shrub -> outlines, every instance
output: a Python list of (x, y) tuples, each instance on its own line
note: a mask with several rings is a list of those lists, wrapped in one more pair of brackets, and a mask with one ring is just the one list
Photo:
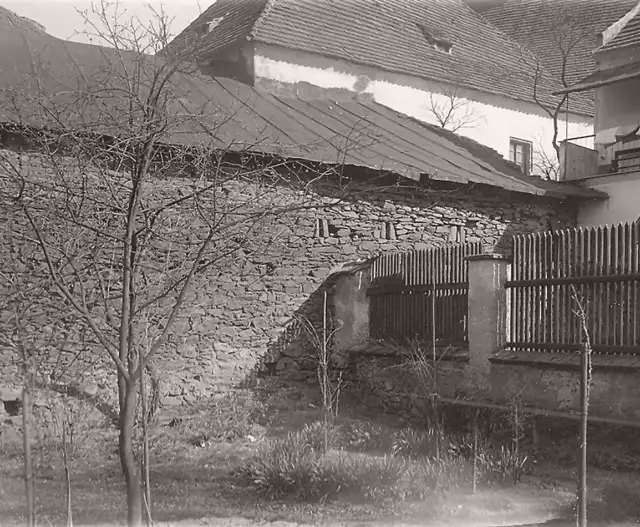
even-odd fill
[(516, 454), (514, 450), (502, 446), (499, 451), (493, 450), (483, 450), (478, 453), (478, 462), (477, 462), (479, 477), (479, 481), (484, 484), (493, 485), (510, 485), (519, 482), (523, 473), (528, 458), (520, 454)]
[[(324, 448), (324, 435), (325, 431), (323, 422), (317, 421), (310, 424), (305, 424), (301, 431), (297, 432), (300, 436), (300, 441), (305, 443), (314, 451), (321, 452)], [(343, 442), (342, 437), (342, 427), (333, 425), (329, 425), (327, 430), (328, 434), (328, 449), (340, 448)]]
[(275, 441), (264, 447), (253, 457), (246, 461), (240, 469), (239, 474), (241, 479), (272, 497), (281, 497), (287, 495), (304, 499), (309, 497), (309, 493), (317, 492), (315, 485), (318, 481), (318, 471), (317, 454), (308, 444), (301, 433), (290, 433), (284, 438)]
[(314, 501), (334, 498), (339, 495), (347, 495), (353, 498), (365, 500), (377, 500), (397, 495), (397, 484), (406, 471), (406, 464), (403, 459), (392, 456), (376, 457), (360, 455), (352, 455), (342, 452), (325, 455), (320, 452), (315, 444), (310, 444), (307, 432), (301, 431), (286, 436), (267, 445), (252, 458), (246, 461), (237, 474), (242, 481), (249, 484), (268, 497), (277, 498), (287, 497), (304, 501)]
[(363, 422), (359, 421), (348, 424), (342, 429), (342, 435), (344, 443), (347, 448), (361, 452), (374, 451), (390, 452), (393, 445), (393, 441), (394, 435), (389, 429), (381, 425), (369, 422)]
[(434, 432), (433, 430), (423, 431), (412, 428), (405, 428), (396, 433), (393, 437), (391, 451), (395, 455), (399, 455), (414, 458), (429, 456), (435, 455), (436, 446)]

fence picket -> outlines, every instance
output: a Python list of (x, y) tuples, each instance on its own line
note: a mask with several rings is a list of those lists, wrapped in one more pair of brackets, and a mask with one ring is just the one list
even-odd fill
[(513, 242), (513, 262), (512, 279), (506, 284), (510, 292), (510, 341), (506, 346), (512, 349), (552, 352), (578, 350), (585, 335), (581, 319), (577, 314), (578, 300), (586, 312), (585, 323), (595, 353), (606, 354), (640, 354), (639, 329), (640, 325), (639, 292), (640, 273), (639, 264), (639, 224), (619, 224), (621, 225), (568, 229), (554, 232), (515, 236)]
[[(467, 338), (468, 272), (465, 256), (481, 253), (482, 248), (480, 242), (401, 253), (386, 253), (374, 260), (371, 270), (371, 286), (368, 293), (371, 297), (370, 308), (370, 321), (371, 335), (375, 338), (402, 342), (414, 338), (430, 342), (434, 332), (440, 344), (465, 343)], [(437, 306), (434, 314), (432, 307), (434, 300)], [(432, 318), (435, 313), (435, 328)]]

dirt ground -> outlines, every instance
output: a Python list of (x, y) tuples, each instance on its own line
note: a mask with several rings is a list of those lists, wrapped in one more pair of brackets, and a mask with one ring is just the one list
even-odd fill
[[(478, 489), (475, 495), (465, 491), (437, 493), (421, 501), (394, 503), (385, 502), (362, 505), (339, 501), (310, 504), (268, 500), (239, 485), (232, 472), (264, 442), (316, 420), (318, 416), (317, 393), (301, 393), (299, 389), (279, 386), (255, 397), (242, 395), (215, 413), (194, 413), (191, 421), (167, 417), (153, 430), (151, 443), (153, 462), (151, 476), (154, 525), (169, 527), (205, 526), (236, 527), (254, 526), (299, 527), (314, 525), (361, 527), (455, 526), (482, 527), (541, 523), (558, 518), (571, 518), (575, 492), (575, 473), (555, 463), (538, 460), (534, 470), (514, 487)], [(109, 427), (85, 431), (88, 439), (72, 462), (72, 500), (75, 525), (120, 525), (124, 519), (124, 492), (117, 455), (116, 431)], [(39, 525), (66, 525), (65, 488), (62, 468), (54, 452), (38, 452), (36, 463), (36, 506)], [(5, 447), (0, 453), (0, 526), (24, 525), (24, 484), (22, 478), (22, 459), (19, 444), (10, 449)], [(631, 489), (640, 489), (640, 476), (593, 469), (589, 473), (591, 500), (597, 500), (602, 489), (612, 480)], [(365, 418), (356, 415), (344, 404), (345, 418)]]

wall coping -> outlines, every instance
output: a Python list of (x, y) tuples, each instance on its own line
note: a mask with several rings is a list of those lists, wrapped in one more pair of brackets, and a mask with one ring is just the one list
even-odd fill
[[(506, 364), (547, 369), (578, 371), (580, 367), (580, 353), (555, 353), (528, 351), (515, 351), (504, 349), (495, 353), (489, 358), (490, 362), (498, 364)], [(624, 355), (605, 355), (593, 354), (592, 359), (592, 369), (599, 371), (615, 371), (635, 374), (640, 368), (640, 356)]]
[(489, 253), (485, 254), (471, 255), (465, 257), (465, 261), (483, 261), (487, 260), (506, 261), (510, 262), (513, 259), (509, 256), (504, 254), (498, 253)]

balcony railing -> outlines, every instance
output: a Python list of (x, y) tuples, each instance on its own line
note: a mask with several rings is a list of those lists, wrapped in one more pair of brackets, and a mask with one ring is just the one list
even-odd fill
[(593, 145), (593, 140), (595, 134), (564, 139), (560, 144), (559, 180), (564, 181), (578, 180), (596, 175), (598, 170), (598, 151), (585, 145)]
[(613, 173), (623, 173), (640, 171), (640, 137), (636, 136), (634, 138), (628, 139), (624, 139), (604, 148), (604, 158), (601, 163), (598, 171), (600, 174)]
[(627, 137), (607, 146), (597, 144), (595, 149), (584, 146), (584, 139), (595, 137), (593, 135), (566, 139), (560, 143), (560, 156), (559, 179), (566, 181), (576, 180), (608, 174), (617, 174), (640, 171), (640, 136)]

